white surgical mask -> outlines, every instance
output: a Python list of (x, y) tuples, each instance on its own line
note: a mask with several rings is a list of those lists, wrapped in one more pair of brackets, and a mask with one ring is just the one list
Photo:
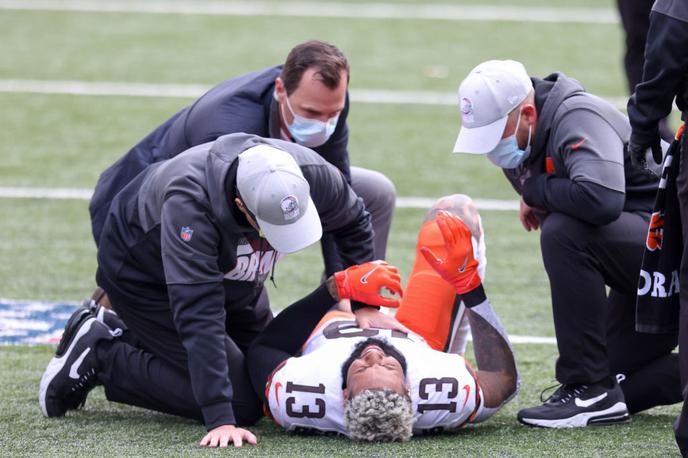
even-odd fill
[(329, 119), (325, 122), (318, 120), (307, 118), (297, 114), (293, 111), (288, 98), (285, 93), (286, 105), (293, 117), (293, 122), (287, 125), (290, 134), (297, 143), (307, 147), (317, 147), (323, 145), (331, 136), (334, 132), (339, 118), (339, 114)]
[(519, 149), (516, 137), (516, 133), (520, 124), (521, 114), (519, 109), (518, 120), (514, 134), (501, 140), (494, 149), (487, 154), (488, 159), (494, 164), (505, 169), (515, 169), (527, 159), (531, 150), (530, 140), (531, 141), (532, 126), (529, 126), (529, 130), (527, 143), (525, 149)]

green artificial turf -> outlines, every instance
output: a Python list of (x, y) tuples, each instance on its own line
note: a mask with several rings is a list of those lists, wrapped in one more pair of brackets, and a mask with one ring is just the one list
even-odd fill
[(551, 372), (543, 368), (542, 361), (552, 360), (555, 353), (553, 346), (531, 345), (517, 345), (516, 350), (523, 379), (522, 393), (503, 410), (485, 423), (467, 427), (456, 433), (426, 438), (417, 438), (402, 444), (361, 444), (338, 438), (308, 437), (286, 434), (266, 418), (250, 429), (258, 436), (259, 444), (238, 450), (207, 450), (197, 445), (204, 433), (203, 426), (192, 421), (107, 402), (101, 388), (95, 388), (82, 411), (70, 412), (65, 418), (43, 419), (37, 400), (38, 383), (41, 373), (54, 351), (48, 347), (0, 347), (0, 446), (3, 456), (146, 456), (227, 456), (308, 457), (359, 456), (364, 457), (471, 456), (556, 457), (653, 457), (678, 456), (672, 437), (671, 423), (679, 410), (675, 407), (654, 409), (650, 412), (636, 415), (629, 424), (570, 430), (548, 430), (526, 427), (516, 423), (515, 414), (518, 409), (539, 402), (539, 392), (550, 384)]
[[(398, 19), (273, 17), (56, 12), (0, 10), (0, 80), (60, 80), (196, 84), (208, 87), (234, 75), (282, 62), (291, 46), (306, 39), (319, 38), (335, 43), (348, 55), (352, 69), (351, 89), (454, 92), (462, 78), (476, 64), (489, 58), (512, 58), (523, 61), (533, 76), (561, 70), (583, 82), (589, 90), (605, 97), (623, 97), (626, 91), (621, 69), (623, 37), (619, 25)], [(660, 408), (635, 416), (629, 425), (562, 431), (531, 429), (516, 424), (516, 410), (539, 403), (540, 391), (552, 384), (556, 349), (555, 345), (515, 345), (523, 381), (521, 394), (491, 421), (450, 435), (416, 439), (406, 444), (365, 445), (341, 439), (289, 436), (264, 419), (255, 429), (260, 445), (239, 450), (204, 450), (197, 446), (204, 429), (194, 422), (106, 402), (101, 389), (95, 389), (83, 411), (71, 413), (64, 419), (43, 419), (37, 405), (39, 378), (54, 350), (49, 347), (0, 347), (0, 456), (170, 456), (239, 454), (253, 456), (564, 456), (676, 456), (671, 427), (679, 406)], [(75, 96), (0, 92), (0, 186), (93, 188), (100, 173), (146, 134), (192, 100), (182, 98)], [(400, 196), (436, 197), (461, 192), (477, 198), (516, 199), (502, 175), (483, 158), (449, 154), (458, 130), (459, 116), (454, 106), (354, 104), (350, 112), (350, 153), (353, 164), (380, 170), (393, 180)], [(94, 286), (95, 248), (91, 238), (87, 200), (20, 199), (0, 198), (2, 225), (0, 244), (0, 298), (79, 302)], [(525, 233), (515, 212), (482, 211), (488, 254), (486, 291), (509, 332), (516, 335), (554, 336), (548, 287), (540, 256), (537, 233)], [(277, 265), (276, 288), (268, 283), (272, 306), (278, 311), (316, 286), (323, 266), (317, 246), (306, 251), (286, 258)], [(413, 259), (416, 235), (424, 209), (397, 209), (387, 256), (407, 276)], [(517, 5), (576, 8), (615, 8), (612, 0), (490, 0), (489, 5)], [(402, 4), (488, 4), (484, 2), (399, 0)], [(349, 0), (352, 9), (365, 0)]]

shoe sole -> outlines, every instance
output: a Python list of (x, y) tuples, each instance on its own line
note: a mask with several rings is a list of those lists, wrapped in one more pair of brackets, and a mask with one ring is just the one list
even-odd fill
[(43, 415), (47, 417), (63, 416), (65, 412), (57, 414), (48, 412), (47, 402), (47, 392), (51, 383), (57, 375), (65, 366), (76, 345), (83, 336), (89, 332), (96, 320), (92, 319), (84, 322), (79, 328), (64, 354), (58, 357), (58, 356), (52, 358), (42, 376), (39, 391), (39, 402)]
[(581, 413), (568, 418), (552, 420), (535, 418), (518, 418), (518, 421), (526, 425), (547, 428), (571, 428), (620, 423), (624, 423), (630, 421), (630, 417), (625, 403), (620, 402), (607, 409), (600, 411)]

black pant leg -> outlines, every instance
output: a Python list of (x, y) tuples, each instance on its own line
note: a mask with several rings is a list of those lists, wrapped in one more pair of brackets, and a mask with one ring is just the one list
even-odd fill
[[(351, 186), (356, 195), (362, 199), (367, 211), (371, 214), (371, 220), (374, 236), (373, 240), (375, 259), (385, 259), (387, 243), (396, 202), (396, 190), (393, 183), (384, 175), (376, 171), (353, 166), (351, 166)], [(321, 248), (325, 265), (325, 278), (347, 267), (339, 254), (335, 239), (330, 233), (324, 232), (321, 241)]]
[[(679, 277), (680, 284), (685, 286), (680, 290), (679, 346), (679, 361), (684, 399), (682, 411), (675, 424), (675, 437), (683, 456), (688, 456), (688, 401), (688, 355), (688, 287), (684, 287), (688, 284), (688, 135), (684, 134), (677, 182), (678, 201), (680, 208), (680, 217), (682, 226), (683, 248)], [(688, 119), (687, 113), (683, 112), (683, 120)]]
[[(674, 425), (674, 430), (676, 442), (684, 457), (688, 456), (688, 385), (686, 377), (688, 370), (688, 303), (684, 302), (683, 294), (686, 289), (681, 289), (680, 317), (679, 322), (679, 361), (681, 376), (681, 383), (683, 399), (683, 404), (681, 412)], [(688, 258), (685, 247), (682, 262), (682, 273)], [(684, 232), (688, 221), (684, 220), (682, 214), (682, 220)], [(681, 277), (681, 280), (688, 282), (688, 278)]]
[(649, 16), (654, 0), (617, 0), (617, 4), (625, 34), (625, 42), (626, 48), (624, 58), (624, 65), (630, 94), (633, 93), (635, 87), (642, 79), (644, 60), (644, 53), (649, 25)]
[[(154, 304), (131, 306), (119, 298), (111, 296), (113, 307), (128, 327), (138, 345), (135, 347), (122, 341), (114, 341), (111, 345), (100, 348), (98, 353), (101, 366), (101, 378), (108, 400), (201, 420), (202, 414), (193, 394), (188, 368), (187, 354), (173, 325), (171, 312)], [(228, 335), (225, 340), (225, 348), (228, 361), (229, 377), (232, 383), (233, 395), (232, 403), (237, 423), (243, 425), (254, 424), (261, 416), (260, 400), (252, 388), (245, 363), (244, 353)]]
[(117, 402), (193, 419), (203, 422), (201, 409), (195, 401), (188, 374), (154, 354), (117, 340), (98, 345), (98, 358), (103, 368), (99, 373), (99, 381), (104, 384), (106, 397), (110, 402)]
[(559, 355), (556, 366), (556, 377), (562, 383), (594, 383), (611, 375), (607, 348), (607, 297), (605, 285), (629, 295), (635, 293), (648, 221), (646, 215), (624, 212), (617, 220), (605, 226), (594, 226), (561, 213), (552, 213), (543, 222), (541, 234), (541, 244), (543, 260), (550, 282), (555, 329), (558, 343)]
[(611, 373), (616, 376), (623, 391), (629, 412), (634, 413), (659, 405), (666, 405), (680, 402), (682, 398), (677, 354), (671, 354), (677, 343), (677, 333), (656, 334), (640, 333), (635, 331), (635, 295), (623, 294), (611, 289), (609, 296), (607, 347)]
[(594, 258), (584, 246), (583, 241), (591, 237), (592, 227), (561, 213), (551, 213), (543, 222), (541, 229), (541, 247), (543, 262), (549, 278), (555, 330), (559, 354), (556, 364), (556, 378), (561, 383), (589, 383), (597, 381), (608, 375), (608, 367), (605, 340), (606, 295), (603, 277)]

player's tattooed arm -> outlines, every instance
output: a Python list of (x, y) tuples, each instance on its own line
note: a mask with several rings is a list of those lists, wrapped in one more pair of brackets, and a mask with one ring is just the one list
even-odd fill
[(478, 368), (477, 373), (485, 398), (485, 406), (490, 407), (498, 407), (516, 392), (518, 384), (518, 375), (513, 352), (505, 338), (489, 321), (473, 309), (468, 309), (467, 312), (472, 332), (474, 353)]

